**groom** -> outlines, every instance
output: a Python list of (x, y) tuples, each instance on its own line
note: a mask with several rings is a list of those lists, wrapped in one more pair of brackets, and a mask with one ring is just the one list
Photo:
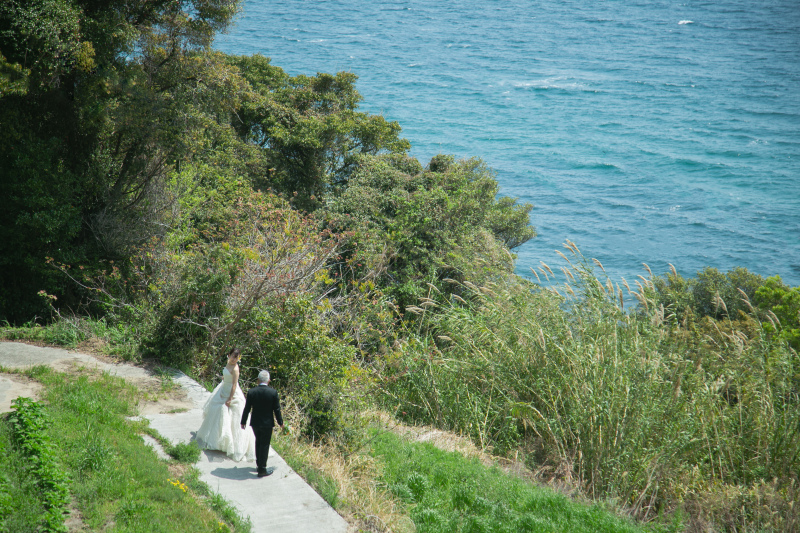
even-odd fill
[(267, 470), (266, 466), (275, 420), (277, 420), (279, 426), (283, 429), (283, 422), (279, 400), (276, 390), (269, 386), (270, 376), (268, 370), (262, 370), (258, 376), (259, 385), (249, 390), (242, 416), (241, 423), (242, 429), (246, 429), (247, 418), (252, 408), (252, 414), (250, 423), (255, 435), (256, 461), (259, 478), (270, 475), (273, 469)]

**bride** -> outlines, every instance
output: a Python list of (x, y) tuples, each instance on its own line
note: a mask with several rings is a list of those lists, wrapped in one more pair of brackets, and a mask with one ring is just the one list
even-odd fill
[(239, 349), (235, 348), (229, 353), (227, 364), (223, 370), (223, 380), (214, 390), (203, 407), (203, 421), (196, 435), (196, 439), (201, 448), (224, 451), (229, 457), (238, 462), (244, 460), (255, 461), (255, 440), (253, 432), (240, 429), (240, 421), (245, 402), (245, 397), (238, 385), (239, 370), (238, 363), (241, 357)]

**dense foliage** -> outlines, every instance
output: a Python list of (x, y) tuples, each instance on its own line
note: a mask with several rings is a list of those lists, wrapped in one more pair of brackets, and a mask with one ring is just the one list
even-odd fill
[(724, 274), (715, 268), (707, 267), (694, 278), (684, 279), (673, 269), (671, 273), (653, 279), (654, 298), (656, 305), (662, 305), (668, 315), (677, 321), (695, 320), (704, 317), (710, 317), (719, 320), (727, 319), (736, 320), (754, 313), (764, 322), (765, 329), (790, 344), (796, 351), (800, 349), (800, 287), (792, 288), (784, 284), (779, 276), (773, 276), (766, 279), (741, 267), (735, 268)]
[(235, 127), (243, 138), (259, 147), (267, 171), (254, 177), (254, 186), (272, 188), (291, 195), (294, 206), (309, 210), (319, 207), (331, 191), (346, 186), (361, 154), (376, 154), (383, 151), (401, 154), (409, 149), (409, 141), (399, 138), (400, 126), (395, 122), (388, 123), (383, 117), (359, 112), (357, 108), (361, 97), (355, 88), (356, 75), (342, 72), (333, 75), (321, 73), (313, 77), (304, 76), (290, 77), (281, 69), (270, 64), (269, 59), (259, 55), (228, 57), (229, 63), (237, 67), (254, 94), (237, 109)]
[(325, 210), (328, 224), (336, 228), (345, 228), (355, 233), (349, 245), (357, 264), (378, 272), (377, 282), (402, 306), (416, 304), (418, 298), (429, 294), (428, 283), (446, 291), (453, 286), (442, 281), (446, 278), (484, 280), (507, 278), (513, 271), (513, 258), (508, 252), (536, 235), (528, 220), (531, 204), (518, 205), (510, 198), (497, 198), (498, 184), (490, 170), (480, 160), (456, 161), (451, 157), (436, 156), (424, 171), (415, 158), (395, 157), (364, 157), (350, 179), (346, 189), (330, 201)]
[[(438, 155), (425, 165), (410, 156), (397, 124), (359, 110), (355, 76), (349, 73), (291, 76), (264, 57), (227, 56), (209, 48), (214, 33), (224, 28), (238, 8), (234, 0), (179, 1), (10, 0), (0, 5), (0, 181), (6, 204), (0, 216), (0, 319), (14, 324), (51, 322), (42, 338), (71, 344), (94, 335), (120, 347), (124, 357), (156, 359), (212, 383), (232, 345), (243, 349), (241, 383), (246, 388), (264, 367), (297, 412), (301, 436), (337, 443), (346, 454), (365, 442), (359, 414), (378, 405), (407, 421), (430, 424), (466, 435), (483, 449), (520, 460), (544, 477), (611, 501), (639, 518), (665, 520), (686, 515), (691, 530), (791, 530), (798, 525), (797, 492), (800, 468), (800, 290), (739, 268), (724, 274), (711, 267), (688, 279), (675, 272), (620, 284), (604, 277), (600, 261), (586, 261), (570, 242), (561, 286), (544, 263), (534, 284), (514, 276), (514, 249), (536, 235), (528, 220), (532, 207), (500, 196), (495, 175), (482, 161)], [(419, 511), (418, 526), (423, 530), (436, 515)], [(452, 523), (466, 520), (455, 508)]]
[(66, 263), (94, 261), (98, 256), (125, 254), (127, 246), (145, 240), (170, 221), (174, 197), (164, 191), (170, 172), (183, 161), (203, 158), (194, 154), (211, 144), (225, 144), (225, 130), (215, 118), (233, 110), (243, 85), (224, 69), (219, 55), (206, 51), (216, 31), (224, 27), (235, 13), (236, 3), (226, 0), (174, 2), (110, 2), (54, 0), (10, 1), (0, 5), (0, 69), (3, 91), (0, 98), (0, 177), (6, 204), (0, 219), (2, 269), (0, 315), (17, 322), (42, 310), (34, 295), (40, 289), (58, 289), (73, 306), (80, 301), (67, 284), (43, 264), (45, 255)]

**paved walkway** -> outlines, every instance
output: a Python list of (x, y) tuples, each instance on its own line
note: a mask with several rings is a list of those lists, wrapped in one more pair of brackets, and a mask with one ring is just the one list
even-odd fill
[[(220, 452), (205, 450), (195, 467), (200, 471), (200, 479), (231, 503), (244, 515), (251, 519), (254, 533), (346, 533), (349, 526), (301, 477), (292, 470), (274, 450), (270, 450), (268, 466), (275, 469), (273, 475), (263, 478), (256, 478), (255, 463), (236, 463)], [(55, 348), (43, 348), (15, 342), (0, 342), (0, 365), (9, 368), (24, 368), (36, 365), (45, 365), (64, 368), (74, 363), (82, 364), (128, 380), (152, 380), (153, 376), (144, 369), (132, 365), (107, 363), (92, 356)], [(176, 371), (172, 378), (187, 393), (189, 410), (178, 413), (145, 413), (152, 427), (174, 443), (191, 441), (202, 420), (202, 407), (210, 393), (186, 375)], [(9, 411), (10, 401), (19, 396), (35, 396), (36, 389), (9, 375), (0, 375), (0, 412)]]

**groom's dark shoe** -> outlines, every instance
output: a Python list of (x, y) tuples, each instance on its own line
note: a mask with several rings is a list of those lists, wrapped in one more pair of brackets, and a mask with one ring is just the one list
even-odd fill
[(271, 475), (274, 471), (274, 468), (270, 467), (263, 470), (259, 470), (258, 474), (257, 474), (259, 478)]

